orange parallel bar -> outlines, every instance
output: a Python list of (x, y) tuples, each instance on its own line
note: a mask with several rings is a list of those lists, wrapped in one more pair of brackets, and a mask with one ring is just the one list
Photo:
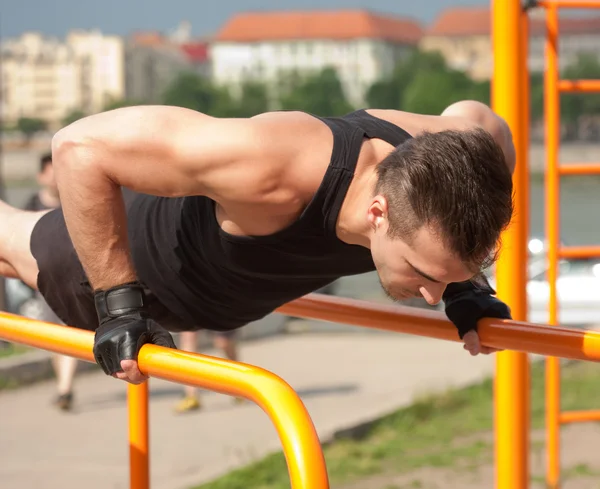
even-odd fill
[[(320, 442), (310, 416), (296, 392), (283, 380), (267, 370), (241, 363), (152, 345), (144, 345), (140, 351), (138, 361), (140, 370), (147, 375), (177, 383), (190, 385), (238, 397), (243, 397), (256, 403), (265, 411), (274, 424), (282, 444), (288, 467), (292, 489), (329, 489), (328, 475)], [(93, 363), (93, 332), (37, 321), (6, 313), (0, 311), (0, 338), (10, 341), (75, 357)]]
[[(277, 312), (295, 317), (321, 320), (445, 340), (460, 342), (456, 329), (443, 313), (403, 306), (372, 303), (368, 301), (338, 297), (325, 296), (320, 294), (310, 294), (278, 308)], [(600, 358), (600, 332), (550, 326), (525, 322), (493, 319), (486, 318), (479, 322), (478, 329), (483, 344), (497, 348), (543, 355), (552, 355), (563, 358), (599, 362)]]
[(569, 246), (565, 247), (561, 247), (558, 251), (558, 255), (560, 258), (581, 259), (586, 259), (591, 258), (600, 257), (600, 246)]
[[(258, 403), (270, 413), (272, 407), (263, 407), (265, 393), (256, 391), (273, 389), (279, 400), (289, 400), (295, 396), (294, 392), (284, 381), (268, 371), (253, 366), (218, 358), (159, 347), (154, 345), (144, 345), (139, 356), (140, 369), (149, 376), (178, 383), (191, 385), (234, 396), (244, 397)], [(362, 300), (316, 294), (311, 294), (279, 307), (276, 312), (294, 317), (320, 320), (450, 341), (460, 342), (456, 329), (443, 313), (411, 307), (378, 303)], [(483, 344), (497, 348), (568, 359), (600, 362), (600, 332), (508, 320), (486, 318), (479, 321), (478, 328)], [(93, 332), (42, 322), (0, 311), (0, 339), (75, 357), (93, 363)], [(295, 410), (305, 411), (296, 396), (296, 401), (292, 401)]]
[(600, 1), (572, 0), (538, 0), (535, 5), (538, 7), (551, 8), (563, 8), (586, 9), (586, 8), (593, 9), (600, 8)]
[(588, 80), (590, 79), (570, 80), (564, 79), (558, 81), (558, 90), (563, 93), (589, 93), (600, 92), (600, 80)]
[(590, 410), (586, 411), (563, 411), (560, 415), (560, 422), (564, 424), (570, 423), (587, 422), (591, 422), (600, 421), (600, 410)]
[(563, 164), (558, 167), (560, 175), (567, 176), (581, 176), (594, 175), (600, 174), (600, 163), (574, 163), (572, 164)]

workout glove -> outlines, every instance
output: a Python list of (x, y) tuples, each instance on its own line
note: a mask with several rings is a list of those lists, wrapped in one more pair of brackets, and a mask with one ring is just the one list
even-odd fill
[(445, 311), (448, 318), (456, 327), (458, 331), (461, 340), (466, 333), (472, 330), (477, 331), (477, 324), (480, 319), (487, 318), (512, 319), (509, 307), (503, 302), (493, 296), (496, 292), (490, 285), (482, 274), (477, 281), (469, 281), (457, 283), (452, 283), (448, 285), (443, 295), (443, 300), (445, 304)]
[(96, 361), (108, 376), (122, 370), (120, 364), (122, 360), (130, 359), (137, 360), (139, 351), (144, 344), (150, 343), (166, 347), (177, 348), (170, 333), (153, 320), (149, 318), (146, 309), (144, 292), (142, 286), (136, 282), (116, 286), (105, 291), (101, 290), (95, 293), (94, 298), (99, 321), (99, 326), (96, 331), (93, 352)]

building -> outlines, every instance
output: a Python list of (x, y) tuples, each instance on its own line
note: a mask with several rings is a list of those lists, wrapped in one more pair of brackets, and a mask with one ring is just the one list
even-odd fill
[(54, 38), (44, 38), (40, 33), (25, 33), (18, 38), (10, 39), (2, 43), (2, 115), (5, 124), (13, 125), (22, 117), (43, 119), (53, 128), (60, 126), (65, 116), (74, 111), (89, 113), (99, 112), (108, 102), (122, 97), (124, 92), (123, 57), (122, 41), (117, 37), (105, 36), (96, 31), (89, 32), (75, 31), (69, 34), (64, 42)]
[[(424, 34), (420, 43), (420, 48), (426, 51), (438, 51), (443, 55), (450, 67), (465, 71), (475, 79), (480, 80), (490, 79), (493, 72), (493, 56), (491, 40), (491, 13), (489, 8), (465, 8), (448, 9), (442, 12), (432, 25)], [(573, 63), (579, 54), (586, 53), (598, 55), (600, 44), (600, 17), (591, 17), (581, 18), (560, 16), (559, 25), (559, 61), (561, 69)], [(533, 72), (542, 72), (544, 68), (544, 48), (546, 36), (543, 8), (538, 12), (531, 12), (530, 19), (529, 69)]]
[(236, 88), (245, 80), (265, 82), (276, 90), (279, 78), (286, 72), (318, 70), (333, 66), (337, 71), (349, 101), (357, 106), (364, 104), (365, 93), (373, 83), (391, 72), (396, 62), (417, 45), (423, 29), (417, 22), (409, 19), (374, 13), (366, 10), (340, 10), (332, 11), (251, 12), (234, 15), (216, 35), (211, 46), (212, 77), (216, 83)]
[(181, 27), (172, 36), (168, 37), (156, 32), (140, 32), (133, 35), (126, 41), (125, 56), (126, 61), (125, 90), (125, 98), (129, 100), (144, 103), (160, 103), (162, 96), (172, 81), (182, 72), (193, 72), (203, 76), (210, 76), (210, 69), (208, 43), (203, 41), (194, 41), (184, 34)]
[(2, 61), (2, 83), (1, 114), (3, 123), (9, 126), (15, 125), (20, 118), (31, 118), (42, 119), (52, 124), (61, 120), (71, 110), (81, 105), (81, 92), (79, 88), (81, 76), (81, 66), (73, 50), (56, 39), (45, 39), (38, 33), (25, 33), (17, 39), (11, 39), (2, 43), (1, 49)]
[(107, 36), (98, 31), (85, 32), (77, 30), (69, 33), (66, 40), (67, 45), (74, 51), (82, 67), (81, 89), (82, 93), (82, 104), (79, 108), (85, 113), (91, 114), (102, 111), (106, 105), (116, 100), (121, 100), (124, 96), (125, 81), (124, 68), (124, 42), (119, 36)]

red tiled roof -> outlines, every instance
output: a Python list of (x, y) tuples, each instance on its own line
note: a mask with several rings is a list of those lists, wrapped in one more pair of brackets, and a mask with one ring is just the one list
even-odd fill
[(157, 46), (162, 45), (166, 43), (166, 39), (161, 33), (152, 31), (139, 31), (133, 33), (131, 37), (133, 42), (138, 45), (147, 46)]
[[(491, 13), (489, 8), (471, 7), (463, 7), (444, 10), (425, 34), (429, 36), (489, 36), (491, 32)], [(600, 33), (600, 17), (561, 17), (559, 21), (559, 34), (571, 34)], [(538, 36), (545, 35), (545, 21), (538, 18), (530, 19), (530, 34)]]
[(295, 11), (253, 12), (243, 13), (233, 16), (224, 26), (216, 36), (215, 41), (230, 42), (248, 42), (301, 39), (328, 39), (343, 40), (357, 38), (383, 39), (391, 42), (415, 44), (420, 40), (423, 30), (419, 23), (413, 20), (389, 15), (382, 15), (363, 10), (341, 10), (337, 11)]
[(208, 47), (207, 43), (183, 43), (180, 47), (184, 53), (188, 60), (194, 63), (200, 63), (204, 62), (208, 60)]

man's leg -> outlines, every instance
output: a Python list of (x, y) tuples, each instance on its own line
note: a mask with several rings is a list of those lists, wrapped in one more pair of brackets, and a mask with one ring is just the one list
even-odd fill
[[(186, 385), (184, 388), (184, 398), (175, 406), (175, 411), (179, 413), (183, 413), (200, 409), (201, 405), (197, 393), (197, 388)], [(180, 351), (196, 352), (197, 344), (197, 332), (191, 331), (180, 333)]]
[(49, 211), (41, 211), (37, 212), (23, 211), (10, 206), (0, 200), (0, 247), (0, 275), (10, 278), (18, 278), (32, 288), (37, 289), (37, 283), (38, 269), (37, 264), (30, 250), (30, 240), (33, 229), (40, 218)]
[[(239, 357), (237, 347), (237, 330), (231, 330), (233, 331), (221, 332), (214, 332), (214, 346), (222, 351), (226, 358), (233, 361), (238, 361)], [(245, 399), (236, 397), (234, 400), (235, 403), (242, 403)]]
[[(78, 361), (76, 358), (64, 355), (54, 354), (52, 357), (52, 364), (57, 381), (57, 395), (53, 403), (60, 409), (67, 411), (71, 410), (73, 399), (73, 383)], [(63, 324), (46, 302), (39, 292), (35, 294), (40, 308), (39, 320), (55, 324)]]

